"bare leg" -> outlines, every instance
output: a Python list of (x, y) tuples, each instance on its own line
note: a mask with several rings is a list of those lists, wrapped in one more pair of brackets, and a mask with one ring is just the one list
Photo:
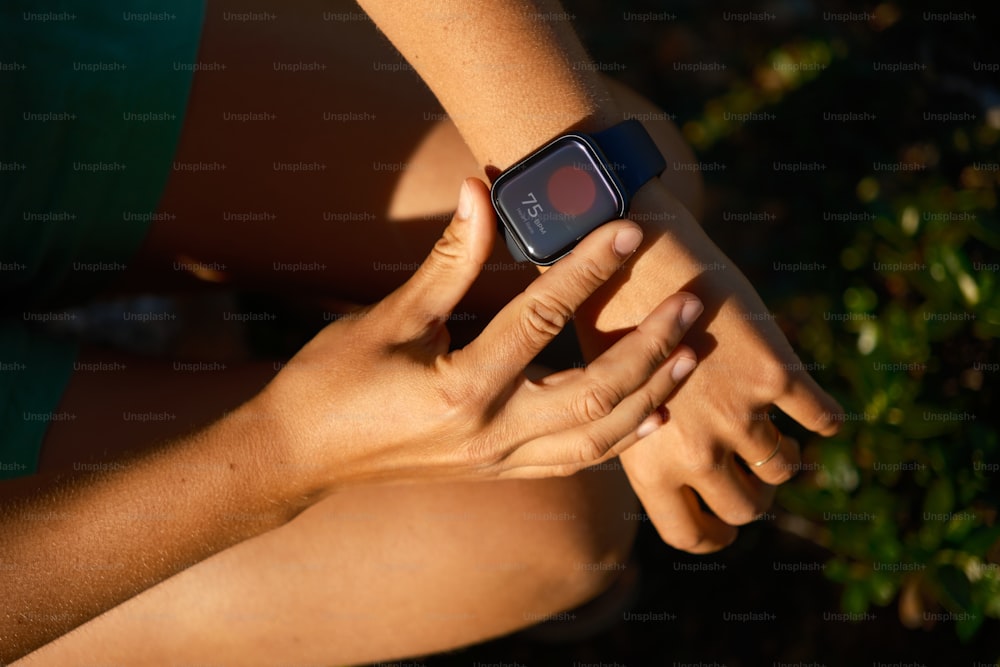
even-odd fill
[(40, 650), (24, 664), (203, 664), (339, 664), (375, 661), (445, 650), (518, 629), (587, 600), (609, 582), (608, 570), (626, 556), (632, 530), (620, 514), (633, 508), (618, 502), (615, 486), (567, 480), (556, 482), (510, 482), (474, 486), (369, 488), (323, 502), (287, 526), (217, 555), (135, 598)]
[[(539, 481), (371, 487), (345, 491), (323, 501), (283, 527), (240, 544), (169, 579), (36, 652), (25, 664), (160, 664), (222, 663), (227, 664), (335, 664), (371, 661), (448, 649), (521, 628), (589, 599), (608, 584), (630, 548), (635, 526), (622, 515), (635, 509), (635, 499), (619, 470), (584, 472), (570, 478)], [(262, 365), (205, 375), (195, 384), (168, 368), (130, 364), (112, 384), (99, 374), (77, 374), (59, 409), (82, 416), (71, 427), (61, 423), (49, 430), (46, 467), (65, 467), (75, 461), (115, 461), (117, 450), (175, 435), (180, 422), (193, 423), (229, 407), (274, 372)], [(178, 419), (138, 428), (120, 424), (121, 409), (145, 410), (155, 403), (155, 411), (178, 415)], [(140, 395), (150, 385), (158, 387), (159, 395)], [(2, 490), (8, 498), (19, 490), (5, 485)]]

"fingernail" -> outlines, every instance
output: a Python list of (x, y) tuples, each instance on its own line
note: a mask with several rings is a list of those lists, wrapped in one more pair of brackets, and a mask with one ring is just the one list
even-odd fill
[(661, 426), (663, 422), (658, 410), (650, 414), (638, 427), (636, 433), (637, 437), (641, 439), (653, 433)]
[(626, 258), (632, 255), (641, 243), (643, 237), (640, 229), (636, 227), (629, 227), (618, 232), (614, 240), (613, 246), (616, 254), (621, 258)]
[(688, 357), (681, 357), (677, 359), (671, 372), (672, 379), (676, 382), (680, 381), (690, 374), (697, 364), (696, 361)]
[(690, 326), (700, 315), (704, 309), (703, 305), (698, 299), (689, 299), (685, 301), (680, 312), (680, 323), (685, 327)]
[(456, 210), (456, 218), (460, 220), (466, 220), (471, 217), (473, 210), (473, 202), (471, 190), (466, 182), (463, 182), (460, 191), (457, 209)]

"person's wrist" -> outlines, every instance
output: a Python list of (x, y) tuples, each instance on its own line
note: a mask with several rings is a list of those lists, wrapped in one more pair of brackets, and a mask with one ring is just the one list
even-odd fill
[(623, 121), (623, 113), (605, 87), (602, 91), (605, 97), (592, 111), (561, 133), (578, 132), (590, 135), (606, 130)]
[(649, 245), (662, 237), (684, 248), (696, 243), (699, 238), (708, 239), (701, 225), (691, 212), (672, 194), (660, 178), (655, 178), (647, 182), (636, 192), (631, 201), (628, 217), (642, 227)]
[(578, 311), (574, 323), (585, 357), (592, 359), (619, 338), (623, 332), (637, 325), (642, 316), (666, 296), (681, 289), (694, 289), (691, 282), (704, 272), (704, 258), (719, 255), (697, 221), (685, 207), (671, 195), (660, 179), (653, 179), (637, 192), (628, 216), (643, 229), (643, 242), (630, 263), (628, 272), (611, 281)]
[[(490, 137), (504, 136), (504, 143), (500, 150), (493, 151), (494, 159), (483, 165), (487, 175), (492, 181), (495, 176), (532, 152), (558, 138), (570, 133), (594, 134), (607, 129), (622, 121), (623, 115), (604, 78), (596, 78), (588, 83), (588, 104), (565, 108), (552, 108), (548, 113), (534, 117), (521, 117), (516, 125), (497, 123), (490, 133)], [(498, 127), (502, 128), (502, 132), (498, 132)]]

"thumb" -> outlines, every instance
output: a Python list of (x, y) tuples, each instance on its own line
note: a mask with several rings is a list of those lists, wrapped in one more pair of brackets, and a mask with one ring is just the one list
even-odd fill
[(383, 301), (384, 306), (392, 311), (399, 322), (398, 333), (407, 338), (424, 332), (428, 325), (446, 320), (454, 308), (471, 287), (491, 253), (495, 235), (495, 220), (486, 185), (477, 178), (468, 178), (462, 184), (455, 214), (428, 256), (409, 280)]

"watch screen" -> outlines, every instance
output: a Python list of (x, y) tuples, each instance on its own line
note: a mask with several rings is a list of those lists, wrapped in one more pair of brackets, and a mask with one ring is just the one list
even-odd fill
[(593, 151), (583, 139), (566, 135), (504, 174), (494, 185), (493, 198), (499, 213), (509, 232), (515, 235), (531, 259), (543, 263), (554, 261), (567, 252), (581, 239), (598, 226), (623, 214), (624, 204), (621, 195), (599, 163)]

